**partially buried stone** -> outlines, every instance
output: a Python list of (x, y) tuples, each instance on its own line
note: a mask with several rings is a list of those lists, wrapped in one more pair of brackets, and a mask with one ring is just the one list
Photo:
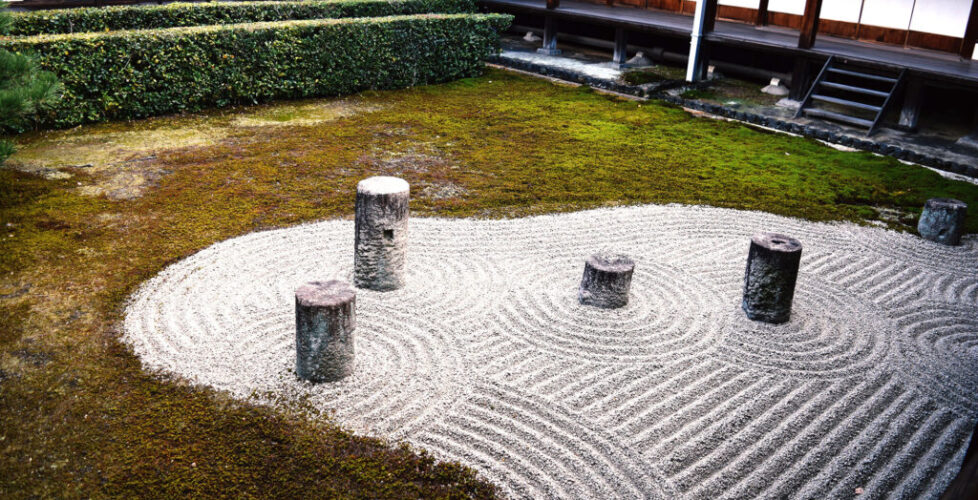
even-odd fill
[(349, 375), (354, 368), (354, 340), (353, 333), (356, 327), (355, 308), (356, 293), (346, 282), (334, 280), (323, 282), (310, 282), (299, 287), (295, 292), (296, 336), (296, 373), (299, 378), (314, 382), (330, 382), (337, 381)]
[(925, 239), (946, 245), (959, 245), (964, 230), (964, 226), (967, 213), (967, 204), (959, 200), (944, 198), (931, 198), (925, 204), (918, 225), (918, 233)]
[(405, 280), (405, 262), (408, 233), (409, 197), (409, 184), (404, 180), (393, 177), (377, 176), (360, 181), (357, 188), (355, 214), (355, 248), (354, 283), (356, 287), (379, 291), (395, 290), (404, 286)]
[(606, 253), (598, 253), (593, 255), (586, 260), (583, 277), (580, 285), (578, 297), (581, 304), (589, 305), (602, 308), (619, 308), (627, 305), (631, 280), (634, 268), (634, 262), (626, 256), (618, 254)]
[(752, 236), (747, 262), (744, 284), (742, 307), (748, 317), (752, 320), (773, 323), (786, 323), (790, 318), (793, 296), (798, 275), (802, 248), (802, 244), (796, 239), (776, 233), (762, 232)]

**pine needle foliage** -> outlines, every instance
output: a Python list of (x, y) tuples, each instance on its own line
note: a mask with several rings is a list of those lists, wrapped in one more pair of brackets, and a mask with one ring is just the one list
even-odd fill
[[(53, 73), (40, 70), (34, 59), (27, 55), (0, 50), (0, 131), (6, 132), (22, 130), (44, 106), (55, 101), (60, 95), (60, 84)], [(13, 19), (3, 3), (0, 7), (0, 34), (7, 34)], [(14, 147), (11, 141), (0, 138), (0, 164), (13, 153)]]

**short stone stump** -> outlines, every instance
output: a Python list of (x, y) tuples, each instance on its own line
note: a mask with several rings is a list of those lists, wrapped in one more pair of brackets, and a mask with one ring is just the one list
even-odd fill
[(353, 333), (356, 327), (355, 308), (356, 291), (345, 282), (336, 280), (321, 282), (310, 282), (299, 287), (295, 292), (296, 334), (296, 375), (301, 379), (313, 382), (334, 382), (346, 377), (354, 370), (354, 340)]
[(742, 307), (746, 314), (751, 320), (777, 324), (789, 321), (794, 292), (798, 274), (802, 249), (802, 243), (795, 238), (775, 233), (763, 232), (752, 235), (747, 262), (744, 284)]
[(926, 202), (918, 223), (918, 233), (925, 239), (946, 245), (959, 245), (963, 234), (967, 211), (967, 204), (959, 200), (946, 198), (931, 198)]
[(597, 253), (588, 258), (585, 263), (584, 273), (579, 289), (578, 297), (581, 304), (610, 309), (624, 307), (628, 302), (630, 285), (635, 263), (628, 257), (623, 255), (610, 253)]
[(409, 198), (409, 184), (404, 180), (393, 177), (377, 176), (360, 181), (357, 188), (355, 218), (355, 250), (354, 283), (356, 287), (379, 291), (395, 290), (404, 286), (405, 280), (405, 262), (408, 232)]

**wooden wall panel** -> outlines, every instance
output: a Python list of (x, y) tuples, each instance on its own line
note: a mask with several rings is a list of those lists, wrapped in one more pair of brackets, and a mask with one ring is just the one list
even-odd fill
[(819, 25), (819, 33), (848, 38), (856, 38), (858, 31), (858, 25), (854, 23), (822, 19)]
[(663, 10), (676, 12), (680, 12), (682, 8), (683, 0), (648, 0), (647, 8), (653, 8)]
[(962, 38), (958, 38), (944, 35), (914, 31), (910, 31), (908, 36), (907, 45), (913, 47), (918, 47), (941, 51), (958, 53), (962, 43)]
[(732, 20), (750, 23), (755, 23), (757, 19), (757, 10), (748, 8), (720, 5), (718, 7), (718, 17), (721, 19)]
[(790, 14), (779, 12), (768, 12), (768, 23), (771, 25), (788, 27), (794, 29), (800, 29), (802, 24), (802, 16), (798, 15)]
[(857, 39), (890, 44), (903, 45), (907, 39), (907, 31), (889, 28), (865, 25), (861, 25), (857, 35)]

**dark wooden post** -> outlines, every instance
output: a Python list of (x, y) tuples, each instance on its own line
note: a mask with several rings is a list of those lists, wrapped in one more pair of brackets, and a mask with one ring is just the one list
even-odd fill
[(554, 56), (554, 55), (558, 55), (562, 52), (557, 47), (557, 40), (556, 21), (553, 16), (547, 15), (545, 18), (545, 23), (543, 41), (543, 47), (537, 50), (537, 52), (542, 54)]
[(900, 112), (899, 123), (900, 128), (910, 131), (914, 131), (918, 128), (919, 119), (923, 101), (923, 86), (920, 80), (915, 78), (910, 78), (906, 87), (902, 107)]
[(972, 2), (971, 9), (965, 33), (959, 53), (962, 58), (970, 60), (972, 58), (976, 42), (978, 39), (978, 0)]
[(705, 35), (713, 31), (714, 31), (718, 8), (718, 0), (703, 0), (706, 2), (704, 8), (704, 23), (703, 34)]
[[(718, 12), (718, 0), (705, 0), (703, 36), (707, 35), (715, 30), (715, 25)], [(708, 69), (711, 56), (711, 45), (704, 40), (702, 43), (701, 54), (700, 79), (706, 79), (708, 75)]]
[(818, 28), (820, 11), (822, 0), (806, 0), (806, 4), (798, 45), (802, 49), (810, 49), (814, 44)]
[(704, 79), (709, 59), (709, 50), (704, 37), (714, 30), (718, 0), (702, 0), (702, 4), (697, 3), (697, 9), (694, 14), (694, 23), (691, 35), (689, 56), (687, 64), (687, 71), (686, 80), (692, 82)]
[(768, 10), (769, 0), (760, 0), (760, 2), (757, 11), (757, 16), (755, 22), (756, 26), (766, 26), (768, 23)]
[(789, 98), (793, 100), (800, 101), (804, 99), (809, 89), (811, 81), (811, 64), (809, 60), (803, 57), (796, 57), (794, 68), (792, 73), (791, 84), (789, 91)]

